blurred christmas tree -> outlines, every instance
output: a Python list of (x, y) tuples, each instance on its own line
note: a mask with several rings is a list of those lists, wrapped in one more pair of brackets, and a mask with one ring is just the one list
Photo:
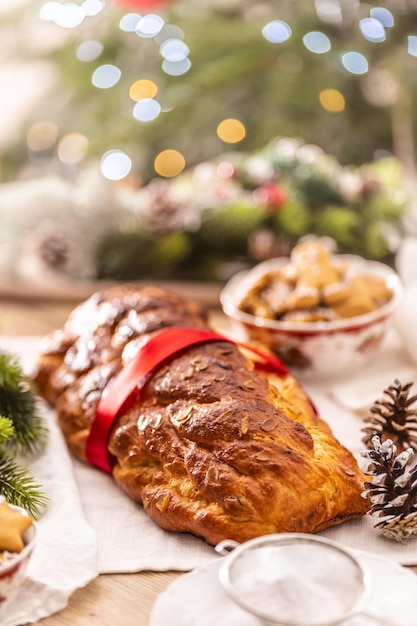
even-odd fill
[[(342, 251), (356, 252), (372, 258), (390, 259), (400, 234), (406, 202), (402, 178), (414, 178), (414, 140), (417, 39), (412, 33), (417, 20), (417, 4), (411, 0), (388, 0), (382, 3), (345, 0), (310, 0), (253, 2), (248, 0), (179, 0), (163, 3), (141, 0), (55, 2), (22, 0), (3, 15), (1, 31), (15, 41), (7, 56), (45, 64), (50, 74), (43, 94), (30, 107), (12, 141), (0, 148), (3, 181), (56, 173), (75, 183), (87, 164), (100, 163), (102, 174), (131, 193), (127, 202), (130, 218), (121, 225), (116, 219), (96, 244), (95, 276), (101, 277), (132, 278), (152, 275), (218, 278), (235, 268), (235, 261), (248, 263), (287, 251), (299, 236), (311, 232), (333, 236)], [(207, 162), (230, 165), (231, 170), (207, 181), (198, 165)], [(274, 139), (279, 138), (302, 138), (292, 143), (302, 151), (287, 158)], [(34, 242), (40, 256), (56, 259), (46, 238)], [(165, 178), (166, 185), (158, 188), (152, 182)]]
[[(57, 16), (60, 3), (35, 0), (27, 4), (23, 21), (21, 5), (3, 17), (3, 32), (14, 31), (16, 56), (50, 63), (56, 76), (47, 93), (30, 111), (22, 125), (20, 137), (2, 155), (4, 177), (12, 176), (27, 158), (26, 134), (33, 124), (46, 120), (56, 125), (55, 142), (28, 151), (30, 157), (50, 162), (62, 137), (68, 133), (83, 133), (89, 142), (86, 156), (99, 158), (106, 150), (120, 146), (131, 157), (135, 174), (146, 182), (155, 175), (153, 165), (156, 154), (168, 147), (181, 151), (188, 167), (222, 153), (226, 145), (215, 132), (222, 119), (240, 119), (246, 132), (237, 147), (245, 152), (255, 150), (276, 136), (293, 136), (319, 145), (342, 163), (360, 163), (373, 160), (376, 152), (394, 152), (408, 169), (412, 159), (417, 39), (412, 33), (417, 21), (417, 7), (414, 0), (394, 0), (383, 3), (339, 0), (311, 0), (254, 2), (247, 0), (202, 0), (197, 5), (189, 0), (179, 0), (159, 6), (157, 2), (88, 0), (61, 3), (65, 9)], [(151, 81), (157, 92), (144, 95), (158, 104), (159, 111), (152, 119), (134, 111), (141, 87), (137, 81)], [(96, 69), (110, 65), (120, 70), (120, 76), (104, 88), (91, 84)], [(138, 19), (152, 12), (160, 17), (162, 25), (146, 32), (138, 30)], [(136, 22), (125, 18), (136, 14)]]

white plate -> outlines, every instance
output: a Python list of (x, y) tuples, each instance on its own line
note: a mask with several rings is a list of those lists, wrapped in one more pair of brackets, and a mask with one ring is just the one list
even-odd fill
[[(260, 621), (235, 605), (224, 592), (218, 580), (218, 571), (222, 560), (221, 556), (210, 563), (187, 574), (172, 583), (156, 600), (152, 612), (149, 626), (221, 626), (260, 626)], [(417, 626), (417, 576), (414, 572), (403, 567), (396, 562), (363, 552), (353, 551), (372, 573), (373, 589), (369, 604), (369, 612), (394, 621), (400, 626)], [(346, 622), (344, 626), (369, 626), (370, 620), (357, 617)]]

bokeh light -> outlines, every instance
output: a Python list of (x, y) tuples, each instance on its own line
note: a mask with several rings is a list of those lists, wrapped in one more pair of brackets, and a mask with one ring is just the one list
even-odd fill
[(326, 34), (317, 31), (313, 31), (306, 34), (303, 38), (303, 42), (306, 48), (312, 52), (319, 54), (327, 53), (331, 48), (331, 44), (330, 40)]
[(85, 62), (89, 62), (96, 59), (100, 56), (103, 51), (103, 44), (98, 41), (94, 40), (88, 40), (81, 43), (78, 47), (76, 53), (76, 58), (81, 61)]
[(51, 121), (45, 120), (34, 123), (31, 125), (27, 133), (26, 140), (29, 151), (40, 152), (48, 150), (53, 147), (57, 140), (59, 132), (57, 124)]
[(161, 111), (161, 107), (159, 103), (154, 99), (150, 98), (143, 98), (136, 103), (133, 110), (133, 115), (138, 121), (143, 122), (150, 122), (156, 119), (159, 115)]
[(378, 20), (385, 28), (391, 28), (394, 24), (394, 18), (391, 12), (387, 9), (383, 7), (375, 7), (370, 9), (370, 14), (371, 18)]
[(289, 39), (292, 33), (290, 26), (286, 22), (279, 20), (274, 20), (265, 25), (262, 31), (264, 38), (268, 41), (272, 43), (282, 43)]
[(110, 180), (120, 180), (126, 177), (130, 173), (132, 166), (132, 162), (129, 156), (125, 152), (115, 149), (114, 150), (110, 150), (103, 154), (100, 160), (100, 169), (104, 177)]
[(342, 93), (338, 90), (331, 88), (327, 88), (320, 91), (319, 96), (319, 100), (322, 107), (326, 110), (333, 113), (337, 113), (343, 111), (345, 108), (345, 99)]
[(218, 126), (217, 129), (217, 134), (219, 138), (223, 141), (227, 143), (237, 143), (243, 140), (246, 135), (246, 131), (245, 127), (242, 122), (236, 119), (231, 118), (223, 120)]
[(153, 98), (157, 95), (158, 91), (158, 87), (155, 82), (149, 79), (137, 79), (131, 86), (129, 90), (129, 97), (134, 101), (138, 101), (145, 98)]
[(72, 165), (80, 163), (85, 157), (88, 150), (89, 142), (86, 136), (80, 133), (73, 132), (65, 135), (59, 140), (57, 151), (58, 157), (64, 164)]
[(185, 74), (191, 67), (191, 62), (188, 57), (178, 62), (173, 62), (166, 59), (165, 58), (162, 64), (162, 68), (165, 73), (174, 76), (179, 76)]
[(141, 15), (137, 13), (129, 13), (124, 16), (120, 19), (119, 25), (120, 29), (126, 32), (135, 32), (137, 26), (140, 19), (141, 19)]
[(159, 153), (154, 160), (154, 168), (156, 173), (163, 177), (169, 178), (170, 177), (174, 177), (181, 173), (184, 169), (186, 164), (184, 156), (176, 150), (168, 149)]
[(39, 13), (39, 18), (45, 21), (50, 21), (54, 22), (62, 6), (59, 2), (55, 1), (50, 1), (52, 2), (47, 2), (41, 6)]
[(61, 27), (70, 29), (75, 28), (82, 24), (85, 18), (98, 15), (105, 7), (105, 0), (85, 0), (80, 4), (73, 2), (62, 2), (53, 1), (47, 2), (41, 6), (39, 13), (40, 20), (50, 21)]
[(141, 17), (138, 22), (136, 26), (135, 31), (137, 35), (143, 38), (152, 38), (159, 34), (164, 25), (164, 21), (161, 16), (153, 14), (148, 14)]
[(367, 59), (363, 54), (353, 51), (345, 53), (341, 56), (341, 61), (344, 68), (351, 73), (359, 75), (367, 72), (369, 68)]
[(408, 36), (407, 47), (408, 53), (412, 56), (413, 56), (417, 57), (417, 36), (413, 35), (409, 35), (411, 36)]
[(86, 16), (94, 16), (99, 14), (105, 7), (105, 0), (84, 0), (81, 5), (82, 10)]
[(188, 56), (189, 52), (189, 48), (182, 40), (178, 39), (168, 39), (163, 42), (160, 47), (160, 52), (163, 57), (167, 60), (173, 62), (179, 62), (184, 60)]
[(376, 43), (385, 41), (386, 37), (385, 30), (383, 24), (379, 20), (372, 18), (365, 18), (360, 21), (359, 27), (362, 34), (367, 40)]
[(55, 17), (53, 21), (59, 26), (70, 29), (75, 28), (80, 25), (83, 21), (85, 17), (85, 13), (80, 6), (72, 2), (66, 2), (68, 3), (61, 4), (59, 10), (57, 10)]
[(114, 86), (119, 81), (121, 76), (121, 72), (119, 68), (111, 64), (106, 64), (97, 68), (94, 72), (92, 77), (92, 81), (93, 85), (99, 88), (104, 89), (110, 88)]

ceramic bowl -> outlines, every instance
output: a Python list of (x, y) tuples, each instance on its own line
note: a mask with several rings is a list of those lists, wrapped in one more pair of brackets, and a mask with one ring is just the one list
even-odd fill
[[(25, 577), (28, 564), (36, 544), (37, 526), (35, 521), (23, 534), (24, 547), (22, 551), (0, 561), (0, 624), (1, 622), (1, 615), (7, 607), (17, 596), (21, 585)], [(25, 510), (16, 506), (10, 505), (10, 507), (23, 515), (27, 515)]]
[(340, 255), (352, 271), (368, 274), (382, 278), (392, 292), (392, 297), (388, 302), (372, 312), (353, 317), (328, 321), (303, 322), (287, 321), (279, 321), (249, 314), (239, 309), (239, 304), (249, 288), (257, 282), (262, 275), (278, 269), (288, 262), (288, 258), (277, 258), (266, 261), (249, 270), (237, 273), (227, 282), (220, 294), (220, 300), (224, 312), (231, 320), (238, 339), (255, 342), (273, 351), (288, 367), (294, 374), (303, 378), (322, 379), (356, 371), (378, 352), (403, 295), (403, 288), (398, 274), (390, 267), (379, 262), (366, 260), (354, 255)]

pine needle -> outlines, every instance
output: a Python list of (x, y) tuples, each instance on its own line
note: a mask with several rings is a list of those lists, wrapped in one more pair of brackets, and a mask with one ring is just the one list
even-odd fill
[(0, 416), (0, 446), (4, 445), (9, 440), (14, 436), (14, 429), (12, 421), (6, 417)]
[(9, 503), (24, 508), (30, 515), (36, 519), (40, 517), (42, 509), (47, 505), (48, 499), (43, 493), (40, 485), (38, 485), (28, 470), (19, 466), (14, 460), (7, 455), (4, 451), (0, 450), (0, 495), (5, 497)]
[(41, 450), (45, 444), (47, 436), (47, 431), (39, 414), (35, 395), (29, 386), (25, 377), (15, 357), (4, 352), (0, 352), (0, 415), (6, 416), (13, 424), (14, 432), (7, 442), (7, 448), (19, 455), (32, 454)]
[(15, 357), (11, 355), (6, 352), (0, 352), (0, 388), (16, 387), (22, 382), (23, 378), (23, 374), (21, 369)]
[(9, 503), (22, 507), (35, 518), (40, 517), (41, 509), (47, 505), (47, 499), (27, 468), (21, 466), (16, 462), (15, 457), (31, 454), (40, 451), (46, 443), (47, 435), (47, 430), (37, 410), (37, 403), (35, 394), (31, 389), (15, 357), (4, 352), (0, 352), (0, 496), (4, 496)]

